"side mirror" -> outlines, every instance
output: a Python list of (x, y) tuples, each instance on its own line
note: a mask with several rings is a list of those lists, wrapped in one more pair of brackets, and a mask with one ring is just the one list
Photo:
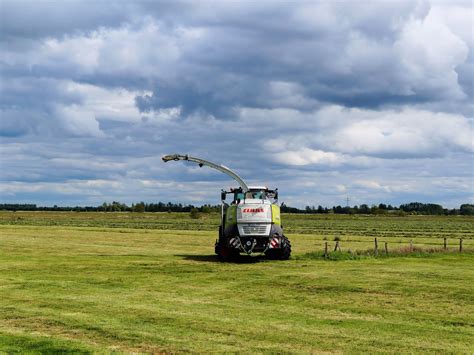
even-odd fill
[(221, 200), (224, 201), (226, 200), (226, 193), (227, 192), (223, 191), (221, 193)]
[(278, 200), (278, 189), (276, 189), (274, 195), (274, 199), (277, 200)]

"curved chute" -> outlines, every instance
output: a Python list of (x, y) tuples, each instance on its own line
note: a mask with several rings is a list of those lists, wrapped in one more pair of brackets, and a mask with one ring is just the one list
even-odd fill
[(197, 163), (200, 167), (204, 166), (204, 165), (215, 169), (231, 177), (238, 182), (243, 191), (243, 192), (247, 192), (249, 189), (248, 185), (244, 182), (242, 178), (234, 172), (225, 166), (216, 164), (202, 159), (189, 156), (189, 155), (172, 154), (170, 155), (166, 155), (162, 157), (163, 162), (173, 161), (177, 161), (182, 160), (189, 161)]

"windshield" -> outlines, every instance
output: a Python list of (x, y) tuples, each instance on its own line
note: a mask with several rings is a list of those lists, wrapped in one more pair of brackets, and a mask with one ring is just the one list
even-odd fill
[(266, 195), (265, 191), (261, 190), (254, 190), (250, 191), (245, 192), (247, 193), (239, 192), (235, 192), (234, 195), (234, 202), (237, 202), (238, 200), (251, 199), (266, 199)]
[(250, 191), (246, 193), (246, 198), (251, 199), (262, 199), (262, 198), (264, 195), (263, 191)]

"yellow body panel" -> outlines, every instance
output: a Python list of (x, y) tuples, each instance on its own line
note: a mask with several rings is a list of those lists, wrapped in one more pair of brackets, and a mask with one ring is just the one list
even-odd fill
[(272, 223), (279, 225), (281, 225), (280, 207), (278, 205), (272, 204)]
[(230, 226), (236, 224), (237, 222), (237, 207), (236, 205), (232, 205), (228, 207), (226, 213), (226, 220), (225, 222), (226, 226)]

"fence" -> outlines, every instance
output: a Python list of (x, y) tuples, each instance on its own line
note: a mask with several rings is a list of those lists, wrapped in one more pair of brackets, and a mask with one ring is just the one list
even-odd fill
[[(384, 240), (383, 248), (383, 252), (385, 255), (389, 255), (389, 251), (392, 252), (405, 253), (420, 252), (438, 252), (442, 251), (446, 252), (451, 251), (463, 252), (463, 238), (459, 238), (459, 243), (456, 238), (456, 244), (455, 248), (449, 247), (448, 238), (444, 237), (442, 244), (432, 243), (427, 244), (433, 246), (431, 245), (441, 246), (438, 248), (430, 248), (414, 247), (413, 239), (409, 239), (408, 250), (404, 249), (393, 249), (389, 250), (389, 242)], [(327, 258), (332, 248), (334, 253), (335, 251), (343, 252), (341, 247), (342, 241), (339, 237), (335, 237), (334, 240), (335, 241), (334, 248), (331, 247), (328, 241), (325, 241), (324, 246), (324, 256)], [(379, 245), (379, 241), (377, 237), (375, 237), (373, 243), (373, 248), (365, 251), (373, 251), (374, 256), (378, 256), (380, 254)], [(358, 240), (347, 240), (347, 242), (367, 242), (367, 240), (362, 241)], [(393, 242), (393, 244), (401, 244), (403, 243), (397, 242)], [(431, 241), (434, 239), (433, 237)]]

